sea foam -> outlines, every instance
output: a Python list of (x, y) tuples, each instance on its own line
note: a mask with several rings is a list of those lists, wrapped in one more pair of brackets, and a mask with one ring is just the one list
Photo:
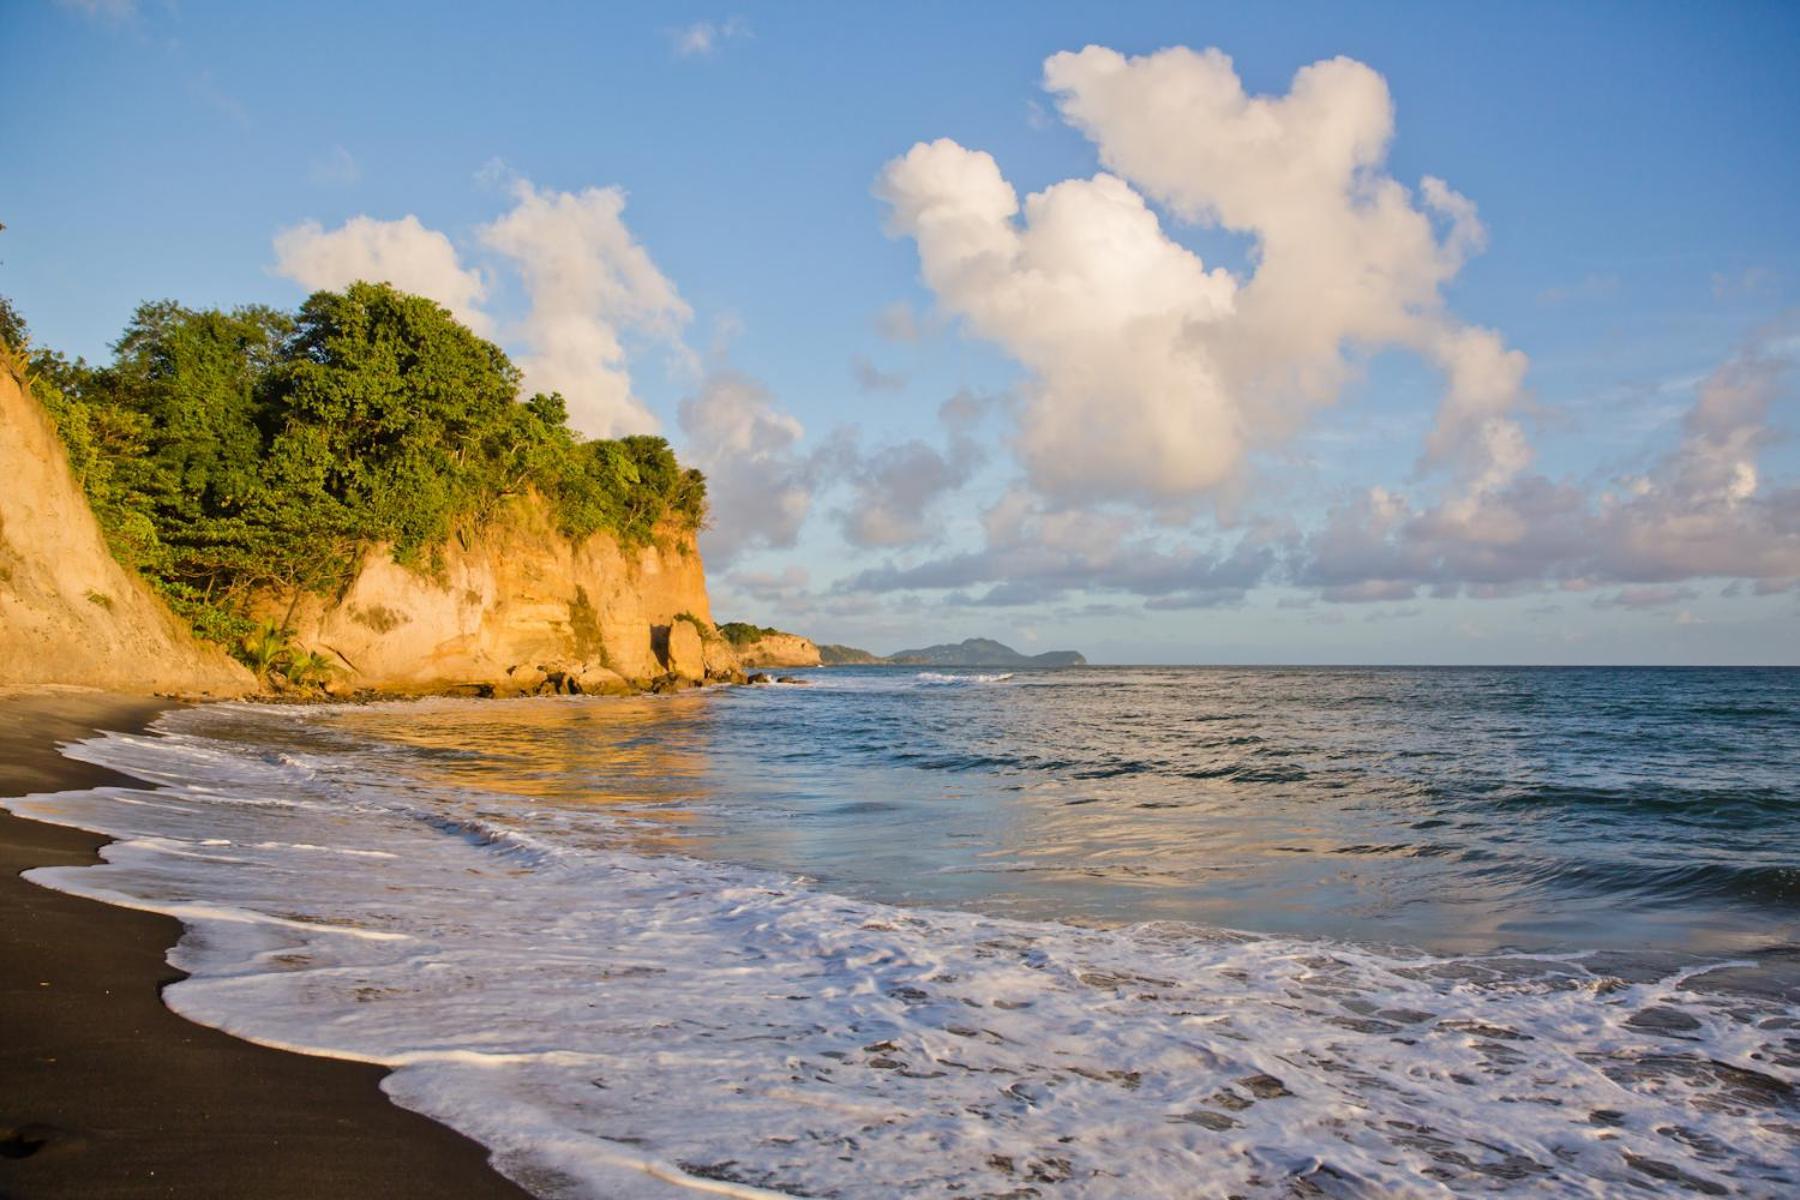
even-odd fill
[[(170, 959), (192, 976), (164, 993), (177, 1013), (263, 1044), (387, 1065), (389, 1095), (486, 1143), (502, 1170), (543, 1196), (886, 1196), (918, 1194), (1114, 1197), (1263, 1195), (1416, 1196), (1510, 1192), (1598, 1196), (1643, 1189), (1776, 1197), (1796, 1192), (1800, 1009), (1734, 985), (1733, 963), (1691, 963), (1658, 971), (1597, 955), (1447, 957), (1153, 923), (1109, 931), (885, 905), (834, 895), (778, 874), (533, 834), (529, 799), (421, 789), (323, 741), (291, 738), (306, 713), (237, 706), (172, 713), (156, 735), (98, 737), (68, 753), (163, 785), (157, 790), (107, 788), (7, 801), (17, 813), (112, 835), (103, 866), (35, 870), (31, 879), (65, 891), (178, 915), (188, 927)], [(259, 728), (268, 742), (304, 745), (274, 753), (250, 749)]]

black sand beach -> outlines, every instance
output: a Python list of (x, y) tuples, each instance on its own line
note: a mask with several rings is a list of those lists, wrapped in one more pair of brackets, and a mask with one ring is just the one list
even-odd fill
[[(250, 1044), (178, 1018), (160, 1002), (158, 989), (183, 977), (164, 960), (181, 927), (168, 917), (107, 906), (29, 884), (19, 874), (32, 867), (93, 862), (105, 839), (0, 813), (0, 1097), (0, 1198), (36, 1197), (521, 1197), (527, 1194), (491, 1170), (480, 1145), (391, 1103), (378, 1090), (384, 1071), (378, 1067), (290, 1054)], [(139, 729), (169, 703), (77, 691), (0, 695), (0, 793), (7, 796), (133, 781), (62, 757), (55, 746), (101, 729)]]

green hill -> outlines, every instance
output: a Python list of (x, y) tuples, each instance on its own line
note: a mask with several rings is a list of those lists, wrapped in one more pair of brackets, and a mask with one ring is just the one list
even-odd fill
[(1085, 665), (1087, 661), (1083, 655), (1074, 651), (1055, 651), (1028, 656), (992, 639), (972, 638), (956, 644), (939, 644), (920, 649), (902, 650), (888, 656), (886, 661), (898, 665), (914, 665), (952, 667), (1038, 667), (1053, 668)]

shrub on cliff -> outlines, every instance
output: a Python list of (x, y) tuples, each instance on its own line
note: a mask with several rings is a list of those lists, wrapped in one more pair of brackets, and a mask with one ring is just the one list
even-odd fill
[[(368, 546), (387, 543), (401, 563), (430, 571), (450, 536), (487, 520), (507, 498), (535, 490), (550, 503), (563, 534), (578, 538), (605, 531), (628, 543), (646, 544), (667, 525), (694, 531), (705, 518), (705, 481), (699, 472), (681, 467), (663, 438), (582, 441), (570, 428), (560, 395), (536, 395), (519, 403), (519, 372), (498, 347), (474, 335), (436, 303), (380, 284), (357, 283), (341, 292), (317, 292), (293, 315), (257, 305), (222, 313), (160, 302), (141, 305), (103, 368), (41, 350), (30, 355), (34, 388), (56, 421), (85, 490), (117, 556), (151, 580), (202, 634), (230, 644), (248, 632), (247, 599), (274, 589), (292, 598), (340, 585)], [(6, 305), (7, 338), (24, 343), (24, 325)]]
[(746, 622), (729, 622), (718, 626), (719, 633), (734, 646), (740, 647), (752, 644), (766, 637), (787, 636), (783, 631), (770, 627), (760, 627)]

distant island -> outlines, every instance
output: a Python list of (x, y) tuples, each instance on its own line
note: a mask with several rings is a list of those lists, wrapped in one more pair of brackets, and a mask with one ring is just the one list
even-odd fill
[(902, 650), (883, 657), (853, 647), (829, 644), (818, 647), (823, 665), (893, 665), (949, 667), (1032, 667), (1054, 668), (1087, 665), (1085, 657), (1077, 651), (1055, 651), (1027, 656), (995, 640), (983, 638), (971, 638), (959, 643), (934, 645), (919, 649)]
[(864, 665), (887, 665), (889, 660), (863, 649), (839, 644), (820, 644), (818, 648), (820, 653), (822, 665), (829, 666)]

